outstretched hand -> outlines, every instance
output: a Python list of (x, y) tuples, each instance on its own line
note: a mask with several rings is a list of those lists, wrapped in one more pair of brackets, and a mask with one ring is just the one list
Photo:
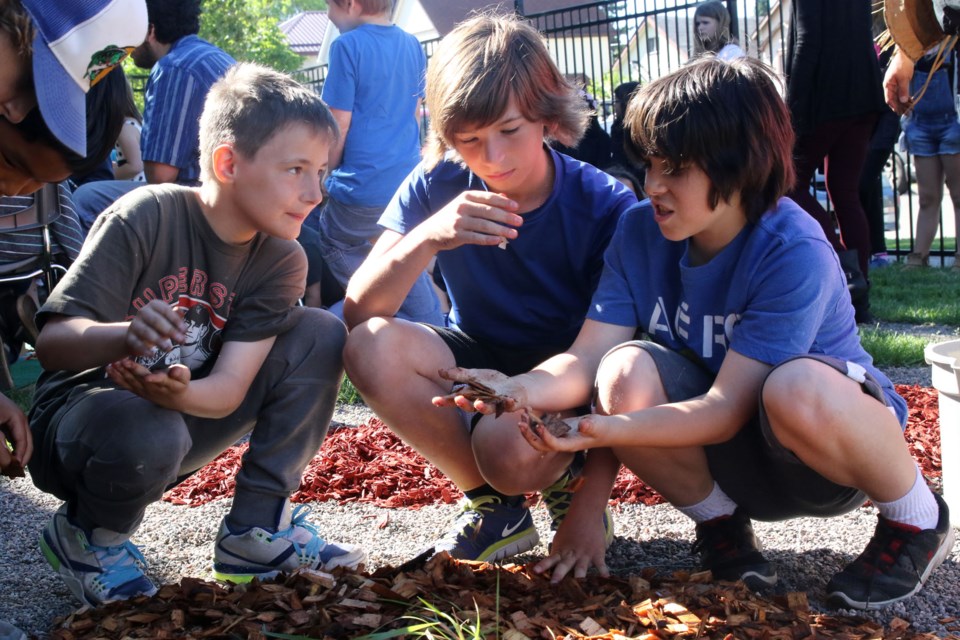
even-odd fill
[(434, 397), (432, 401), (435, 406), (441, 407), (456, 406), (465, 411), (487, 414), (494, 414), (499, 417), (502, 413), (516, 411), (526, 403), (526, 389), (514, 379), (496, 370), (454, 367), (439, 370), (438, 375), (443, 379), (456, 383), (450, 394)]
[[(574, 452), (594, 448), (609, 446), (606, 440), (607, 431), (605, 421), (611, 417), (594, 414), (562, 420), (556, 417), (538, 418), (526, 409), (520, 416), (518, 427), (525, 440), (535, 449), (543, 453), (558, 452)], [(558, 423), (565, 425), (568, 429), (565, 433)]]
[(131, 358), (108, 364), (106, 371), (110, 379), (120, 387), (165, 408), (176, 410), (183, 410), (179, 402), (189, 386), (191, 375), (189, 368), (181, 364), (176, 364), (160, 371), (151, 371)]

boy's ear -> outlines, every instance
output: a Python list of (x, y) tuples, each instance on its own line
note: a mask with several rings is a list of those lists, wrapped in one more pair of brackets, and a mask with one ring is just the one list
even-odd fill
[(557, 130), (559, 127), (558, 123), (554, 122), (544, 124), (544, 137), (554, 138)]
[(220, 183), (231, 183), (236, 179), (237, 157), (237, 152), (231, 143), (223, 143), (215, 148), (212, 154), (212, 169), (215, 179)]

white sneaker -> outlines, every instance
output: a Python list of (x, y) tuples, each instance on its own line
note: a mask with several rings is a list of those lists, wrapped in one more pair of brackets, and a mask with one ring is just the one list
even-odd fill
[(306, 518), (310, 508), (300, 505), (291, 514), (289, 506), (285, 507), (276, 534), (258, 527), (236, 532), (231, 531), (224, 518), (216, 540), (214, 558), (214, 575), (217, 580), (236, 583), (250, 582), (254, 578), (264, 579), (273, 577), (281, 572), (291, 572), (297, 569), (306, 568), (329, 571), (338, 567), (355, 568), (367, 558), (365, 552), (357, 546), (324, 541), (317, 530)]

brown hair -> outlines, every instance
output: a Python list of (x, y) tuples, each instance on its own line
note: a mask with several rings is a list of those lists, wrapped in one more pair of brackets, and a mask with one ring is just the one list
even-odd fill
[(494, 122), (504, 114), (512, 97), (523, 117), (532, 122), (541, 121), (548, 125), (548, 137), (570, 147), (576, 146), (583, 134), (589, 117), (589, 110), (576, 89), (565, 80), (550, 57), (543, 39), (533, 27), (513, 16), (481, 14), (458, 24), (440, 43), (429, 63), (426, 79), (426, 103), (430, 116), (428, 141), (424, 151), (424, 163), (429, 168), (441, 160), (445, 152), (454, 148), (454, 135), (468, 127), (482, 127)]
[(636, 161), (646, 163), (650, 157), (663, 158), (670, 172), (692, 163), (702, 169), (711, 181), (709, 204), (714, 209), (721, 199), (728, 202), (738, 190), (747, 219), (754, 223), (791, 189), (795, 179), (792, 155), (794, 135), (788, 110), (777, 90), (774, 71), (755, 59), (741, 58), (728, 62), (709, 56), (695, 59), (687, 65), (639, 89), (630, 102), (625, 118), (627, 154)]
[[(729, 43), (736, 42), (731, 35), (731, 17), (724, 3), (719, 0), (707, 0), (697, 5), (694, 16), (694, 56), (708, 52), (717, 52)], [(701, 39), (695, 23), (697, 17), (709, 17), (718, 21), (716, 40), (706, 43)]]
[(13, 47), (24, 60), (29, 63), (32, 55), (32, 43), (34, 36), (34, 27), (31, 19), (19, 0), (0, 0), (0, 31), (8, 33), (11, 38)]
[[(352, 0), (362, 7), (361, 15), (380, 15), (389, 12), (392, 8), (393, 4), (393, 0)], [(350, 0), (329, 0), (342, 7)]]
[(241, 62), (230, 68), (225, 75), (212, 86), (206, 98), (199, 128), (201, 180), (211, 179), (213, 150), (221, 144), (232, 143), (239, 153), (251, 159), (280, 130), (293, 123), (302, 123), (334, 142), (339, 138), (339, 129), (332, 115), (318, 95), (283, 73), (252, 63)]

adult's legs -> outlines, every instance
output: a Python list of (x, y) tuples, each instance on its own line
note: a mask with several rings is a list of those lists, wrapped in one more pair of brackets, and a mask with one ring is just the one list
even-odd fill
[(884, 228), (883, 196), (882, 187), (882, 171), (890, 154), (890, 149), (870, 149), (865, 160), (859, 188), (860, 200), (865, 213), (869, 229), (870, 247), (870, 254), (885, 253), (887, 249)]
[(866, 275), (868, 271), (871, 252), (869, 225), (859, 196), (859, 185), (871, 135), (878, 115), (872, 113), (855, 118), (836, 121), (834, 139), (825, 159), (825, 176), (827, 190), (835, 209), (842, 243), (847, 250), (857, 250), (861, 272)]
[[(945, 181), (951, 200), (953, 208), (955, 229), (960, 229), (960, 153), (941, 156), (944, 171)], [(954, 263), (954, 269), (958, 268), (957, 263)]]
[(835, 132), (830, 123), (822, 123), (813, 133), (801, 136), (796, 141), (794, 154), (795, 160), (796, 182), (789, 196), (820, 224), (827, 239), (838, 253), (845, 249), (836, 230), (833, 216), (829, 214), (810, 191), (814, 174), (821, 164), (832, 146)]
[(945, 171), (943, 163), (944, 156), (914, 156), (914, 162), (919, 204), (914, 249), (913, 253), (918, 254), (921, 260), (925, 263), (931, 247), (939, 225), (939, 218), (945, 180)]
[(84, 233), (88, 233), (96, 218), (119, 198), (134, 189), (144, 185), (146, 183), (124, 180), (107, 180), (87, 183), (77, 188), (73, 195), (73, 201), (78, 216), (83, 227)]

